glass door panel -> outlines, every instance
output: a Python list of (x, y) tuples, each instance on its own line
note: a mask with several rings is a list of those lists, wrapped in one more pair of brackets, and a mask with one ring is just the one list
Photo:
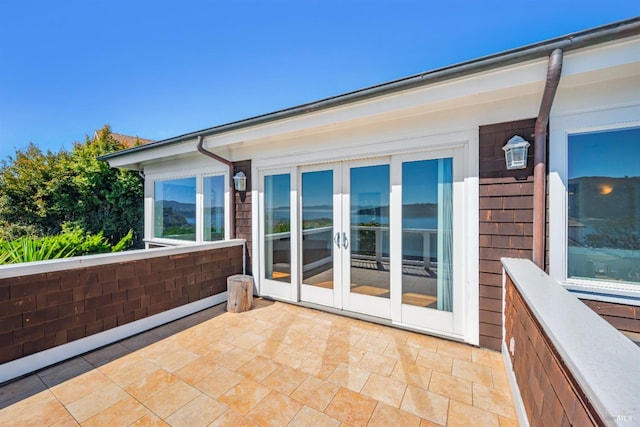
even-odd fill
[(402, 163), (402, 304), (435, 309), (452, 312), (452, 249), (453, 245), (452, 232), (452, 158), (445, 158), (406, 162)]
[(264, 230), (265, 278), (284, 283), (291, 283), (291, 235), (290, 174), (285, 174), (264, 176)]
[(350, 262), (350, 292), (384, 298), (390, 298), (389, 249), (389, 203), (390, 187), (389, 164), (350, 168)]
[(334, 221), (333, 192), (333, 170), (323, 170), (321, 171), (305, 172), (301, 174), (301, 201), (302, 209), (301, 213), (302, 239), (301, 257), (302, 265), (302, 280), (303, 284), (329, 289), (334, 289), (333, 247)]

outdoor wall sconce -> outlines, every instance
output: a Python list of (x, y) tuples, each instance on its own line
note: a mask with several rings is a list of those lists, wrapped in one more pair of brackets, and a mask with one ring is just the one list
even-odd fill
[(236, 191), (240, 191), (242, 192), (246, 191), (246, 185), (247, 179), (245, 174), (241, 171), (237, 172), (233, 177), (234, 183), (234, 187)]
[(526, 168), (527, 164), (527, 154), (530, 143), (517, 135), (509, 140), (502, 148), (505, 153), (506, 166), (507, 170), (522, 169)]

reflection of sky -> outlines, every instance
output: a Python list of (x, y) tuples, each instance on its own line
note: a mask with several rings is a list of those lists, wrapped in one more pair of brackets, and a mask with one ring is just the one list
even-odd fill
[[(408, 162), (403, 163), (402, 177), (403, 189), (403, 204), (433, 203), (437, 203), (438, 179), (438, 160), (426, 160), (422, 161)], [(450, 159), (445, 160), (450, 162)]]
[(155, 182), (155, 196), (156, 200), (176, 201), (177, 202), (195, 204), (196, 194), (196, 183), (195, 176), (191, 178), (186, 178)]
[(377, 165), (379, 166), (360, 167), (351, 169), (351, 191), (352, 205), (356, 210), (358, 206), (388, 206), (389, 202), (389, 192), (390, 186), (389, 169), (389, 165)]
[(307, 172), (302, 174), (302, 196), (303, 208), (326, 205), (331, 206), (332, 204), (333, 188), (333, 170), (324, 170), (326, 171)]
[(265, 209), (272, 209), (282, 207), (289, 207), (290, 201), (290, 174), (281, 174), (279, 175), (271, 175), (265, 177)]
[(621, 130), (569, 135), (569, 156), (568, 174), (570, 179), (589, 176), (624, 177), (635, 177), (640, 176), (640, 127)]

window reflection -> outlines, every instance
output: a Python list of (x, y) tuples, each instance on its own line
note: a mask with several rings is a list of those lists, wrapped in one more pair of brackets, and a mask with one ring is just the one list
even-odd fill
[(196, 240), (196, 177), (160, 181), (156, 181), (154, 185), (154, 198), (155, 202), (154, 217), (154, 233), (155, 237), (176, 239), (194, 241)]
[(620, 281), (640, 283), (640, 162), (640, 127), (622, 130), (570, 135), (568, 143), (569, 164), (568, 171), (568, 277), (613, 281)]
[(224, 224), (225, 220), (224, 203), (225, 195), (224, 180), (224, 176), (221, 175), (217, 176), (208, 176), (203, 179), (204, 205), (204, 241), (224, 240)]
[(290, 283), (291, 279), (291, 237), (290, 226), (291, 220), (290, 193), (290, 174), (285, 174), (265, 176), (264, 187), (264, 199), (265, 259), (265, 278)]

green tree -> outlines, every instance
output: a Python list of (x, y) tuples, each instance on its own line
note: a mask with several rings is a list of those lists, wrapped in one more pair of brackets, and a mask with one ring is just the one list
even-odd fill
[(27, 235), (38, 237), (60, 233), (64, 224), (70, 224), (92, 234), (104, 233), (110, 244), (115, 244), (134, 229), (134, 248), (141, 245), (143, 221), (143, 181), (135, 172), (111, 168), (107, 163), (97, 160), (98, 156), (126, 148), (112, 137), (110, 128), (107, 124), (92, 138), (87, 137), (84, 143), (75, 143), (71, 152), (43, 153), (32, 143), (26, 150), (17, 152), (15, 157), (3, 162), (0, 171), (0, 225), (3, 231), (0, 237), (8, 240)]

